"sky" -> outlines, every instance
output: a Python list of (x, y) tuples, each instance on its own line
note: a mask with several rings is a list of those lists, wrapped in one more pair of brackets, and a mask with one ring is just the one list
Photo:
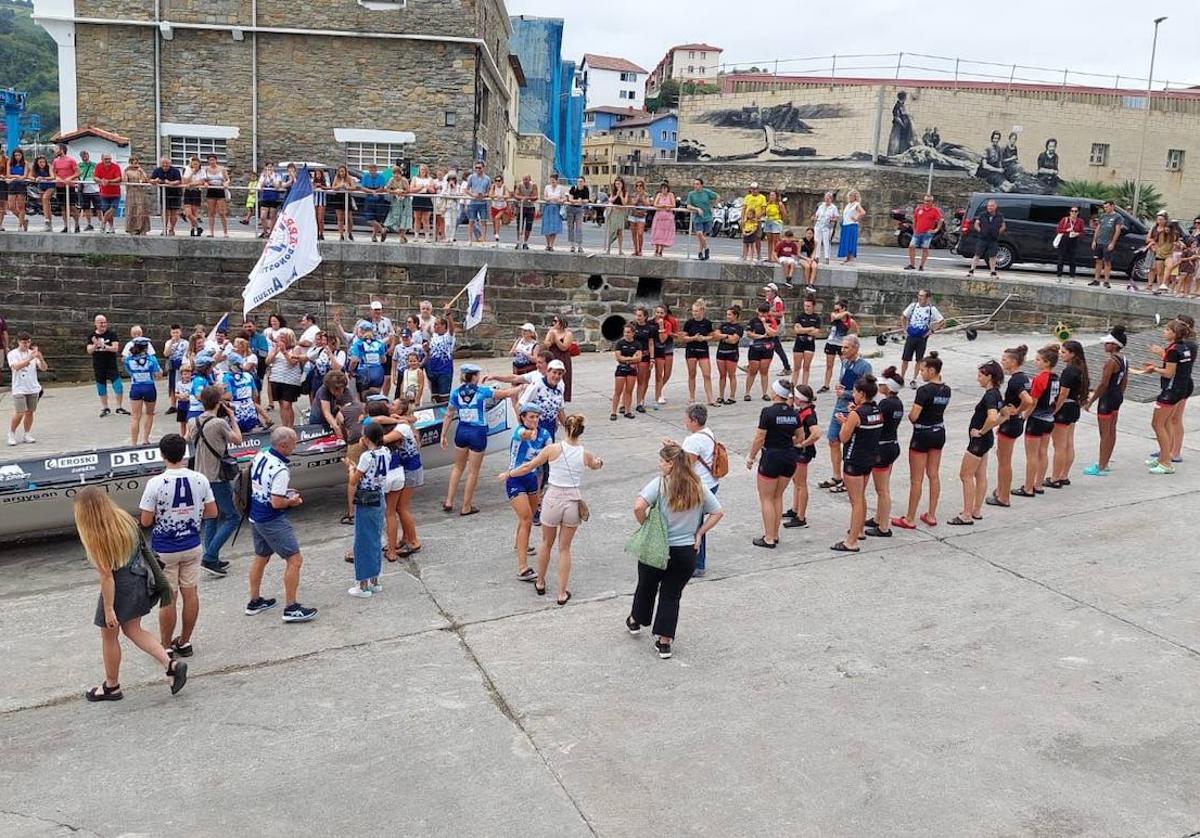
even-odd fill
[[(564, 57), (578, 61), (585, 52), (626, 57), (650, 71), (670, 45), (702, 41), (724, 48), (723, 60), (747, 67), (780, 60), (779, 72), (826, 69), (830, 60), (787, 63), (786, 58), (882, 54), (889, 57), (838, 59), (838, 74), (895, 77), (896, 53), (905, 52), (901, 77), (940, 77), (909, 66), (941, 68), (948, 78), (953, 76), (954, 58), (1057, 69), (1057, 73), (1017, 70), (1017, 77), (1032, 81), (1062, 81), (1061, 69), (1106, 75), (1072, 77), (1072, 83), (1112, 86), (1116, 76), (1147, 78), (1155, 16), (1169, 16), (1160, 28), (1154, 74), (1157, 82), (1200, 84), (1197, 35), (1200, 31), (1200, 4), (1178, 0), (1050, 2), (1043, 0), (1009, 0), (1003, 4), (901, 2), (897, 0), (865, 0), (833, 2), (824, 13), (821, 4), (788, 0), (757, 6), (764, 11), (745, 16), (737, 10), (755, 5), (719, 0), (506, 0), (509, 13), (565, 18)], [(960, 68), (1008, 80), (1012, 68), (960, 64)], [(978, 11), (989, 7), (1004, 11), (993, 24), (984, 24)], [(914, 53), (947, 57), (949, 62), (917, 57)], [(972, 8), (970, 14), (954, 14), (957, 8)]]

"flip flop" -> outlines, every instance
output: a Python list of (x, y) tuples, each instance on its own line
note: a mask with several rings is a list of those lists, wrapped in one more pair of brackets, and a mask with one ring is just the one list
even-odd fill
[(415, 547), (408, 547), (406, 546), (398, 551), (397, 555), (401, 558), (407, 558), (420, 551), (422, 547), (419, 545)]
[(965, 520), (960, 516), (955, 516), (955, 517), (947, 521), (947, 524), (953, 526), (970, 526), (974, 525), (974, 520), (969, 519)]
[(565, 597), (561, 599), (556, 600), (558, 606), (562, 606), (566, 605), (571, 599), (572, 595), (570, 591), (567, 591)]
[(845, 552), (856, 553), (860, 552), (860, 548), (856, 547), (851, 547), (840, 541), (830, 547), (831, 550), (839, 552)]
[(907, 522), (907, 520), (903, 517), (892, 517), (891, 522), (892, 526), (908, 530), (915, 530), (916, 526)]
[(527, 567), (526, 570), (518, 574), (517, 578), (521, 581), (526, 582), (534, 582), (536, 579), (536, 571)]
[(442, 503), (442, 511), (445, 513), (449, 513), (453, 511), (453, 505)]
[(460, 512), (460, 517), (464, 517), (476, 514), (480, 511), (477, 507), (471, 507), (470, 510)]
[(843, 482), (839, 479), (833, 478), (829, 478), (818, 483), (818, 488), (825, 489), (829, 489)]
[(172, 696), (181, 691), (186, 683), (188, 666), (184, 661), (173, 660), (165, 672), (172, 679), (170, 689)]
[(354, 525), (354, 517), (350, 515), (343, 515), (340, 519), (340, 523), (344, 525)]
[(938, 524), (937, 520), (935, 519), (927, 513), (923, 513), (920, 517), (920, 520), (928, 526), (932, 527), (936, 527)]

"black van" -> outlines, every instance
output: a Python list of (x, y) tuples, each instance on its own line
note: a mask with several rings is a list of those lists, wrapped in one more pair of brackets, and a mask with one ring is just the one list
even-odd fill
[[(1071, 207), (1079, 207), (1086, 231), (1075, 251), (1076, 266), (1090, 268), (1095, 264), (1090, 249), (1092, 218), (1102, 213), (1102, 200), (1066, 196), (1007, 193), (973, 193), (962, 221), (962, 235), (954, 252), (968, 259), (974, 254), (976, 237), (973, 227), (974, 218), (984, 213), (988, 200), (996, 200), (998, 210), (1004, 217), (1008, 229), (1000, 238), (997, 255), (997, 267), (1007, 268), (1016, 263), (1057, 265), (1058, 255), (1053, 245), (1058, 222), (1069, 213)], [(1148, 254), (1138, 257), (1138, 253), (1145, 245), (1147, 229), (1140, 221), (1119, 208), (1115, 211), (1121, 216), (1123, 232), (1114, 252), (1113, 269), (1141, 280), (1146, 278), (1153, 257)]]

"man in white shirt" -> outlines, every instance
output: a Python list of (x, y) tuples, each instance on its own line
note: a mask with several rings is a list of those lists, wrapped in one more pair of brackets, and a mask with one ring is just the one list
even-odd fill
[[(31, 336), (27, 333), (23, 332), (18, 334), (18, 346), (7, 353), (7, 361), (12, 373), (12, 394), (14, 406), (14, 412), (7, 437), (8, 446), (15, 446), (19, 441), (31, 444), (36, 441), (30, 432), (41, 390), (37, 374), (38, 370), (46, 370), (47, 365), (40, 351), (32, 342)], [(22, 435), (18, 441), (17, 431), (23, 424)]]
[[(685, 412), (684, 425), (689, 433), (681, 445), (701, 483), (714, 495), (718, 493), (719, 483), (713, 472), (715, 462), (716, 446), (715, 434), (707, 427), (708, 409), (702, 404), (688, 405)], [(700, 549), (697, 554), (696, 566), (693, 576), (704, 576), (706, 571), (706, 535), (701, 541)]]
[(320, 331), (315, 319), (314, 315), (305, 313), (300, 319), (300, 324), (303, 330), (298, 339), (298, 345), (306, 349), (314, 345), (317, 336)]
[(829, 263), (832, 253), (832, 236), (840, 214), (837, 206), (833, 201), (833, 192), (825, 192), (823, 201), (817, 208), (812, 217), (817, 240), (817, 247), (814, 258)]
[[(905, 340), (902, 352), (901, 378), (905, 378), (910, 361), (918, 363), (925, 354), (929, 336), (943, 326), (945, 319), (941, 312), (931, 302), (931, 295), (929, 289), (920, 289), (916, 300), (908, 305), (901, 316), (901, 327), (905, 332)], [(910, 381), (910, 388), (916, 388), (916, 379)]]
[[(159, 450), (166, 470), (148, 480), (139, 505), (141, 525), (151, 528), (150, 543), (164, 565), (164, 572), (174, 594), (171, 605), (159, 609), (160, 640), (171, 655), (178, 658), (193, 656), (193, 648), (190, 641), (199, 613), (198, 580), (201, 557), (201, 538), (202, 520), (215, 518), (219, 512), (209, 481), (205, 476), (184, 466), (188, 444), (179, 434), (166, 434), (160, 441)], [(176, 605), (182, 599), (182, 626), (180, 636), (174, 636), (177, 612)]]

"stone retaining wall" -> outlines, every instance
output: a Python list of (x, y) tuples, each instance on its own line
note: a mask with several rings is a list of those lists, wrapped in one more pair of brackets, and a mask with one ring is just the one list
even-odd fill
[[(763, 284), (779, 277), (767, 267), (709, 261), (591, 257), (533, 251), (322, 243), (323, 265), (270, 306), (292, 321), (308, 310), (324, 322), (344, 309), (344, 325), (365, 314), (370, 300), (380, 298), (393, 318), (415, 310), (420, 300), (429, 298), (438, 306), (455, 295), (485, 261), (490, 265), (484, 322), (461, 339), (463, 354), (507, 354), (522, 322), (531, 321), (542, 331), (556, 312), (567, 315), (585, 352), (609, 349), (602, 330), (607, 318), (629, 318), (636, 303), (668, 303), (683, 321), (693, 300), (709, 300), (709, 316), (717, 321), (727, 305), (753, 306)], [(56, 380), (76, 380), (90, 377), (90, 361), (81, 346), (95, 314), (104, 313), (122, 336), (137, 322), (160, 348), (172, 322), (212, 324), (226, 310), (240, 314), (242, 288), (260, 250), (259, 242), (177, 239), (19, 234), (9, 232), (0, 243), (0, 315), (8, 320), (10, 332), (31, 331), (44, 351)], [(922, 286), (930, 288), (940, 308), (950, 317), (991, 311), (1007, 293), (1018, 293), (996, 320), (1001, 330), (1049, 335), (1061, 319), (1074, 329), (1100, 330), (1117, 321), (1135, 330), (1152, 326), (1156, 314), (1166, 317), (1184, 310), (1200, 316), (1200, 305), (1114, 291), (1103, 293), (1078, 285), (1056, 284), (1037, 274), (1019, 274), (994, 282), (964, 280), (958, 272), (908, 272), (861, 268), (857, 270), (822, 269), (818, 281), (819, 308), (827, 310), (835, 297), (845, 297), (867, 333), (894, 327), (896, 316)], [(784, 290), (790, 311), (800, 293)], [(261, 327), (269, 307), (254, 312)]]

